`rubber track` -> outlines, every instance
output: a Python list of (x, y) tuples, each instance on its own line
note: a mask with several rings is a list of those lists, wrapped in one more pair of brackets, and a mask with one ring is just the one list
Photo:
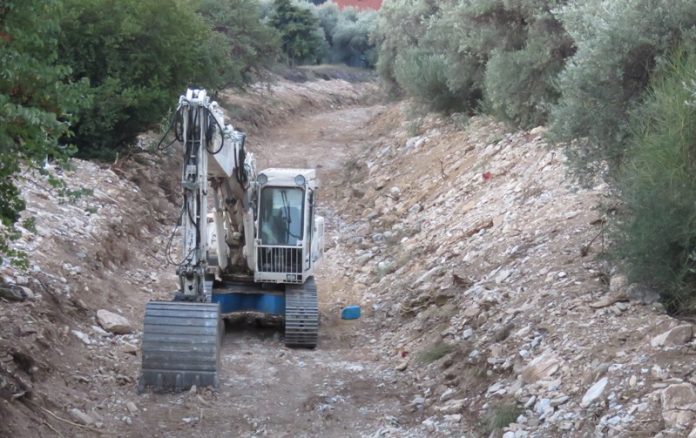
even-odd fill
[(145, 314), (142, 345), (142, 372), (139, 383), (139, 390), (143, 391), (147, 387), (153, 387), (156, 392), (184, 391), (195, 385), (199, 387), (208, 386), (219, 387), (220, 352), (223, 330), (218, 303), (161, 302), (152, 301), (147, 304)]
[(319, 318), (317, 290), (314, 278), (310, 278), (301, 286), (287, 286), (286, 291), (285, 334), (285, 345), (291, 347), (315, 348), (317, 344), (319, 325)]

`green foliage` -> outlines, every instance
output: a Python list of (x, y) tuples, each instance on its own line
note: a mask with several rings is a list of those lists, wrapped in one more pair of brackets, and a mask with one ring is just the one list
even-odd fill
[(383, 5), (374, 39), (379, 45), (378, 71), (391, 90), (400, 90), (437, 110), (473, 113), (484, 98), (490, 111), (521, 126), (527, 126), (544, 122), (547, 116), (549, 104), (556, 100), (558, 93), (553, 84), (556, 75), (563, 66), (565, 58), (572, 54), (572, 42), (559, 23), (550, 12), (562, 0), (481, 0), (432, 2), (425, 0), (391, 0)]
[(630, 134), (628, 126), (629, 112), (637, 105), (654, 69), (681, 40), (693, 38), (696, 21), (696, 3), (691, 0), (587, 0), (572, 2), (560, 12), (560, 20), (575, 42), (577, 51), (558, 78), (558, 85), (563, 95), (551, 115), (553, 137), (567, 141), (581, 137), (583, 141), (574, 142), (568, 152), (580, 175), (593, 175), (608, 164), (610, 172), (615, 172), (623, 161)]
[(326, 61), (332, 63), (343, 63), (351, 66), (371, 68), (375, 66), (377, 55), (374, 43), (370, 41), (370, 35), (376, 30), (378, 15), (377, 11), (361, 11), (350, 7), (340, 10), (335, 3), (329, 2), (319, 7), (314, 9), (316, 15), (327, 39)]
[(239, 69), (231, 65), (225, 46), (229, 43), (221, 34), (214, 34), (202, 17), (184, 0), (162, 2), (155, 0), (65, 0), (65, 13), (61, 22), (60, 59), (71, 66), (73, 80), (85, 79), (89, 81), (92, 104), (78, 114), (79, 121), (74, 125), (74, 141), (83, 157), (111, 158), (118, 148), (132, 142), (136, 135), (155, 123), (187, 85), (192, 84), (215, 89), (234, 81)]
[(59, 146), (59, 139), (68, 137), (71, 114), (77, 110), (82, 87), (66, 82), (69, 69), (58, 64), (57, 39), (59, 32), (58, 20), (62, 12), (61, 3), (57, 0), (6, 0), (0, 6), (0, 63), (2, 70), (0, 77), (0, 255), (21, 263), (22, 255), (9, 248), (8, 240), (17, 237), (13, 227), (25, 205), (13, 180), (21, 165), (41, 162), (49, 155), (59, 159), (67, 156), (72, 152), (71, 148)]
[(486, 106), (492, 114), (503, 120), (511, 121), (518, 126), (525, 128), (533, 127), (546, 122), (552, 105), (561, 95), (554, 81), (564, 66), (566, 59), (574, 53), (573, 41), (549, 10), (556, 2), (545, 1), (533, 7), (531, 3), (524, 3), (528, 9), (521, 9), (518, 15), (511, 16), (508, 20), (519, 20), (527, 24), (521, 31), (527, 34), (524, 42), (518, 42), (519, 48), (513, 45), (510, 49), (498, 48), (493, 50), (487, 63), (484, 84)]
[(223, 35), (228, 47), (229, 65), (226, 72), (228, 85), (242, 86), (252, 81), (254, 77), (263, 76), (263, 69), (268, 68), (272, 65), (279, 53), (280, 42), (279, 37), (274, 29), (261, 23), (261, 15), (258, 2), (254, 0), (202, 0), (197, 10), (208, 22), (212, 28)]
[(32, 233), (36, 233), (37, 232), (36, 223), (36, 218), (34, 217), (30, 217), (24, 220), (23, 220), (21, 224), (23, 228), (27, 230)]
[(672, 312), (690, 313), (696, 310), (696, 52), (680, 50), (652, 81), (652, 86), (645, 101), (632, 115), (631, 130), (633, 134), (629, 150), (629, 158), (618, 179), (621, 197), (628, 213), (614, 228), (615, 256), (628, 262), (630, 279), (655, 287), (660, 291), (667, 309)]
[(431, 18), (439, 9), (437, 2), (425, 0), (387, 0), (383, 4), (378, 17), (377, 27), (371, 37), (378, 49), (378, 57), (376, 68), (388, 92), (398, 94), (401, 90), (396, 77), (395, 68), (397, 56), (403, 51), (417, 47), (420, 39), (424, 36)]
[(268, 23), (280, 33), (282, 51), (291, 63), (316, 63), (323, 57), (323, 50), (324, 38), (317, 20), (308, 8), (296, 6), (289, 0), (274, 0), (272, 13)]

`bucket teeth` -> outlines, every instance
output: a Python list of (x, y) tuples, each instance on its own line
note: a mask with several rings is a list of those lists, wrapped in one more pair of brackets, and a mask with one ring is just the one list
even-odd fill
[(286, 292), (285, 331), (285, 345), (293, 347), (315, 348), (317, 344), (319, 325), (319, 318), (317, 292), (316, 284), (313, 278), (309, 278), (303, 286), (295, 287), (287, 287)]
[(146, 305), (142, 344), (142, 371), (138, 387), (141, 392), (150, 387), (156, 392), (177, 392), (186, 390), (195, 385), (199, 387), (208, 386), (219, 387), (220, 352), (222, 336), (224, 332), (218, 303), (168, 302), (160, 302), (152, 301)]

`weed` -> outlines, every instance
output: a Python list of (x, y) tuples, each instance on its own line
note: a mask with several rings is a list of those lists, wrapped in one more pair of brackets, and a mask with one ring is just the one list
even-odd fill
[(424, 350), (419, 353), (418, 358), (421, 362), (427, 363), (431, 363), (436, 361), (440, 359), (450, 353), (454, 351), (454, 347), (450, 345), (443, 342), (439, 342)]
[(36, 233), (37, 232), (36, 225), (36, 218), (34, 217), (30, 217), (22, 221), (22, 227), (32, 233)]
[(523, 409), (516, 404), (511, 402), (504, 403), (494, 406), (484, 420), (483, 428), (486, 434), (489, 435), (496, 430), (500, 430), (515, 422), (519, 415), (523, 414)]

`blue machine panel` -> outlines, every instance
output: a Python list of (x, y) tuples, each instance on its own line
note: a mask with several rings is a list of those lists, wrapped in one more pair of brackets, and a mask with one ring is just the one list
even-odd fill
[(284, 316), (285, 312), (285, 296), (281, 294), (268, 294), (260, 293), (256, 294), (244, 293), (219, 293), (221, 294), (212, 293), (212, 303), (220, 303), (221, 313), (224, 314), (246, 311), (250, 311)]

